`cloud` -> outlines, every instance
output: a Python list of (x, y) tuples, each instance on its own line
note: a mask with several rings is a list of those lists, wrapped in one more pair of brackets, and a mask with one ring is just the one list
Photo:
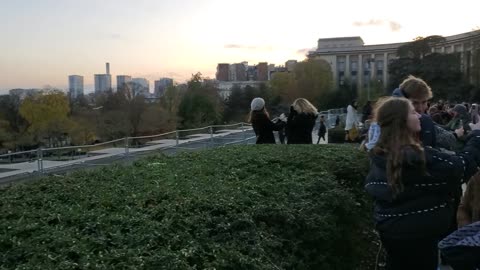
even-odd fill
[(372, 26), (382, 26), (387, 24), (392, 32), (397, 32), (403, 27), (397, 22), (388, 20), (370, 19), (369, 21), (365, 22), (357, 21), (353, 22), (353, 26), (359, 27)]
[(223, 48), (230, 49), (238, 49), (255, 50), (261, 50), (272, 51), (274, 47), (270, 46), (255, 46), (251, 45), (235, 44), (227, 44), (223, 46), (225, 47)]

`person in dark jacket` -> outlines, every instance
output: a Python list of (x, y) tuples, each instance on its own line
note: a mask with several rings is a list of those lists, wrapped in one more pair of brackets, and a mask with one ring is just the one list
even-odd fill
[(318, 139), (317, 144), (319, 144), (321, 138), (322, 139), (324, 140), (322, 141), (326, 141), (325, 136), (327, 129), (325, 123), (324, 115), (322, 115), (321, 114), (320, 119), (318, 134)]
[(316, 108), (307, 100), (303, 98), (297, 98), (293, 103), (290, 109), (290, 113), (288, 117), (286, 129), (287, 135), (287, 144), (312, 144), (312, 133), (318, 113)]
[(251, 108), (249, 120), (252, 124), (252, 126), (257, 137), (256, 144), (275, 144), (275, 138), (273, 132), (282, 129), (285, 125), (284, 121), (278, 121), (275, 123), (270, 120), (269, 115), (265, 107), (265, 101), (261, 98), (257, 97), (252, 100), (251, 104)]
[(399, 88), (397, 88), (393, 91), (392, 96), (397, 97), (404, 97), (410, 100), (415, 109), (421, 116), (420, 120), (421, 128), (419, 135), (422, 142), (423, 146), (427, 146), (436, 147), (436, 137), (435, 126), (433, 121), (430, 116), (426, 114), (428, 107), (428, 100), (432, 98), (433, 96), (431, 89), (426, 82), (419, 78), (410, 75), (400, 84)]
[(363, 108), (362, 113), (362, 123), (364, 123), (369, 119), (370, 119), (372, 112), (372, 106), (371, 101), (367, 101)]
[(453, 155), (443, 153), (431, 147), (422, 147), (416, 135), (420, 130), (420, 115), (415, 110), (411, 102), (404, 98), (389, 97), (381, 101), (375, 112), (375, 119), (380, 126), (381, 132), (379, 139), (370, 153), (370, 171), (366, 178), (365, 191), (374, 198), (374, 219), (383, 245), (387, 253), (387, 270), (408, 269), (436, 270), (438, 265), (438, 242), (448, 231), (451, 225), (454, 212), (452, 198), (450, 193), (455, 190), (475, 173), (480, 162), (480, 125), (471, 125), (473, 135), (467, 142), (463, 151)]

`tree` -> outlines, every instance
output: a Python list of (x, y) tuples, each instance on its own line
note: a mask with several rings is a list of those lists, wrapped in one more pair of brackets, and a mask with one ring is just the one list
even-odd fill
[(223, 102), (218, 93), (218, 90), (211, 85), (203, 83), (204, 81), (200, 73), (192, 75), (192, 79), (187, 83), (188, 88), (179, 105), (178, 111), (179, 121), (182, 128), (187, 128), (203, 126), (217, 123), (221, 119), (223, 111)]
[(28, 122), (28, 131), (33, 137), (35, 143), (42, 143), (45, 138), (48, 142), (48, 145), (52, 146), (56, 146), (64, 141), (65, 137), (72, 125), (72, 123), (68, 117), (70, 110), (68, 98), (64, 93), (58, 90), (51, 91), (46, 91), (40, 94), (26, 97), (20, 106), (19, 113)]
[(300, 62), (296, 65), (295, 70), (295, 76), (297, 83), (297, 90), (298, 92), (296, 98), (302, 97), (307, 99), (314, 103), (318, 103), (320, 99), (326, 96), (329, 92), (333, 90), (333, 80), (331, 68), (329, 64), (325, 60), (317, 59), (309, 59), (306, 61)]
[(414, 41), (405, 44), (401, 46), (397, 49), (397, 55), (401, 58), (409, 58), (417, 60), (421, 59), (427, 55), (432, 53), (432, 48), (437, 44), (445, 41), (446, 39), (444, 37), (437, 35), (433, 35), (424, 38), (420, 37), (415, 38)]

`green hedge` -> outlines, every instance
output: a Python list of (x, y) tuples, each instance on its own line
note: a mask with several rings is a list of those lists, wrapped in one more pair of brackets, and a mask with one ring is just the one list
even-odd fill
[(175, 157), (156, 156), (137, 162), (133, 166), (104, 168), (99, 170), (79, 172), (63, 177), (52, 177), (24, 185), (19, 185), (0, 191), (0, 269), (318, 269), (360, 269), (370, 254), (372, 244), (365, 235), (371, 230), (370, 217), (370, 204), (365, 198), (362, 185), (368, 165), (365, 156), (348, 145), (310, 145), (298, 146), (282, 145), (260, 146), (251, 145), (231, 147), (179, 155)]

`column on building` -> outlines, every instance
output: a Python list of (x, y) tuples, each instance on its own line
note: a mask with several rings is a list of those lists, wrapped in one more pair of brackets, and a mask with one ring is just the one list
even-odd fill
[(363, 58), (362, 54), (358, 54), (358, 60), (357, 83), (357, 87), (361, 92), (363, 89), (363, 79), (364, 75), (363, 66)]
[(387, 85), (388, 79), (388, 71), (389, 73), (388, 66), (389, 63), (388, 58), (388, 53), (384, 53), (384, 61), (383, 78), (383, 84), (385, 89), (387, 88), (388, 84)]
[(350, 62), (350, 55), (347, 54), (345, 60), (345, 77), (351, 84), (351, 79)]
[(375, 54), (371, 54), (370, 59), (370, 60), (374, 59), (372, 60), (374, 61), (369, 61), (370, 76), (370, 80), (374, 80), (375, 79), (376, 69), (376, 61)]

